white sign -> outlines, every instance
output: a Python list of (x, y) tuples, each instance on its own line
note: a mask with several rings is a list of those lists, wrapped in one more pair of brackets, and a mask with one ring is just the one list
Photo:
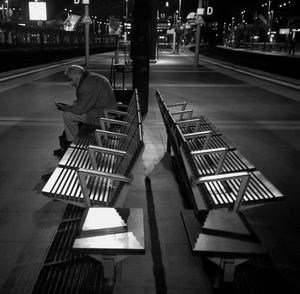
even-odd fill
[(290, 31), (290, 29), (288, 28), (282, 28), (279, 30), (279, 34), (284, 35), (288, 35)]
[(204, 8), (197, 8), (197, 15), (204, 15)]
[(80, 3), (80, 0), (74, 0), (74, 4), (76, 5)]
[(47, 15), (46, 2), (29, 2), (29, 16), (30, 20), (47, 20)]

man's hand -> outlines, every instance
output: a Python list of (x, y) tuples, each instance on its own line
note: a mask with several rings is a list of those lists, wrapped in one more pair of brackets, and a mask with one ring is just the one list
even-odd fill
[(55, 103), (56, 106), (58, 110), (64, 111), (68, 106), (67, 104), (56, 102), (58, 103)]

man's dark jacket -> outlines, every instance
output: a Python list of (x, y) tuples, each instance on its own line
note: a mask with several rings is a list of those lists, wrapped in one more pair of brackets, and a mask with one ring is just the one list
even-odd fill
[(77, 99), (74, 104), (64, 109), (71, 112), (75, 114), (82, 114), (87, 113), (87, 119), (86, 123), (94, 125), (99, 125), (99, 119), (103, 114), (103, 109), (117, 109), (117, 104), (114, 93), (110, 84), (107, 78), (102, 75), (93, 72), (85, 71), (82, 75), (78, 86), (76, 92)]

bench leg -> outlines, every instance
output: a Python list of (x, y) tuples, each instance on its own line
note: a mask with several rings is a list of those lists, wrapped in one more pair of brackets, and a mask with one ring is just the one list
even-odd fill
[(113, 285), (115, 282), (115, 277), (116, 267), (117, 263), (123, 260), (129, 256), (121, 255), (92, 255), (90, 256), (94, 258), (97, 260), (102, 263), (104, 271), (104, 278), (106, 281), (108, 285)]
[(167, 137), (167, 153), (171, 155), (171, 143), (169, 137)]
[(234, 282), (234, 278), (236, 267), (236, 266), (249, 260), (248, 258), (226, 258), (216, 257), (207, 258), (210, 260), (221, 268), (221, 277), (217, 278), (214, 284), (214, 287), (219, 287), (219, 285), (221, 281), (223, 282), (230, 283)]

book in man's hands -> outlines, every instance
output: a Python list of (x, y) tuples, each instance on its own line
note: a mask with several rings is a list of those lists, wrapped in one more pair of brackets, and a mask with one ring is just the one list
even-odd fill
[(58, 104), (67, 105), (73, 105), (75, 101), (74, 98), (58, 98), (57, 100), (56, 98), (54, 102), (56, 106)]

